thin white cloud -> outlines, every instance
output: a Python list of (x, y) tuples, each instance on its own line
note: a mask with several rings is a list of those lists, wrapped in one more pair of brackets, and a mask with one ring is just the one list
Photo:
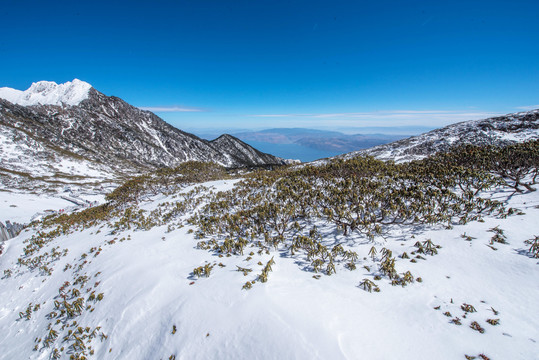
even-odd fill
[(277, 118), (299, 125), (303, 123), (310, 124), (310, 126), (323, 124), (337, 126), (401, 126), (416, 125), (443, 126), (453, 123), (469, 120), (473, 120), (487, 118), (502, 115), (501, 113), (473, 111), (468, 110), (461, 111), (431, 110), (389, 110), (366, 112), (321, 113), (298, 113), (276, 114), (264, 114), (248, 115), (254, 117)]
[(517, 109), (522, 110), (532, 110), (539, 109), (539, 105), (531, 105), (527, 106), (523, 106), (517, 107)]
[(257, 114), (253, 115), (249, 115), (249, 116), (262, 117), (282, 117), (299, 116), (307, 116), (307, 114)]
[(261, 117), (299, 117), (322, 118), (402, 118), (435, 117), (447, 117), (460, 118), (471, 117), (475, 118), (480, 117), (486, 117), (500, 115), (499, 113), (487, 112), (473, 112), (430, 110), (389, 110), (387, 111), (359, 112), (335, 113), (299, 113), (277, 114), (254, 114), (248, 116)]
[(138, 107), (142, 110), (145, 110), (155, 112), (199, 112), (204, 111), (204, 110), (197, 108), (178, 106), (158, 106), (154, 107)]

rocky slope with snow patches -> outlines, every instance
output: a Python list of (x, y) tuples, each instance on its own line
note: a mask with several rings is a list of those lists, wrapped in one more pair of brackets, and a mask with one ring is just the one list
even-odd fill
[(44, 184), (48, 184), (50, 188), (60, 187), (77, 184), (81, 186), (104, 183), (112, 181), (117, 177), (113, 167), (96, 161), (92, 161), (74, 153), (61, 148), (42, 138), (37, 137), (22, 128), (0, 125), (0, 188), (7, 190), (35, 191), (42, 192)]
[[(240, 140), (228, 134), (225, 134), (209, 142), (213, 147), (220, 149), (227, 149), (227, 157), (232, 161), (233, 161), (245, 164), (249, 164), (249, 166), (266, 165), (276, 164), (275, 156), (261, 152)], [(281, 160), (279, 163), (283, 163)]]
[(515, 113), (481, 120), (475, 120), (457, 123), (416, 136), (364, 150), (356, 151), (343, 156), (348, 158), (360, 155), (370, 155), (382, 160), (394, 160), (398, 162), (421, 159), (438, 152), (446, 151), (455, 146), (464, 144), (501, 146), (539, 138), (539, 110), (531, 110), (533, 111)]
[(78, 181), (95, 183), (101, 181), (163, 167), (173, 167), (190, 160), (216, 163), (229, 167), (240, 167), (283, 163), (283, 159), (259, 152), (231, 136), (213, 141), (207, 141), (173, 127), (149, 111), (141, 110), (116, 97), (109, 97), (97, 91), (89, 84), (78, 80), (59, 85), (52, 82), (37, 82), (25, 91), (4, 88), (0, 88), (0, 134), (1, 158), (4, 188), (13, 188), (23, 176), (27, 184), (39, 185), (40, 180), (56, 180), (60, 183), (69, 183), (69, 177)]

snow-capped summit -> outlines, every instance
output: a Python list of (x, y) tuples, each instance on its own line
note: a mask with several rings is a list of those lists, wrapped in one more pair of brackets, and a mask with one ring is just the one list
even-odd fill
[(5, 87), (0, 88), (0, 97), (16, 104), (25, 106), (40, 105), (78, 105), (82, 101), (88, 98), (89, 90), (93, 87), (88, 83), (78, 79), (74, 79), (73, 81), (60, 84), (50, 81), (41, 81), (33, 83), (27, 90), (23, 91)]

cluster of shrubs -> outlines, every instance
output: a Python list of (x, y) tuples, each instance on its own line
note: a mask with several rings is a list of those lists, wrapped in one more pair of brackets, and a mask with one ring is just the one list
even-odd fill
[[(498, 186), (507, 186), (517, 191), (534, 191), (532, 185), (536, 183), (539, 160), (539, 140), (499, 148), (489, 147), (465, 146), (421, 160), (400, 164), (379, 161), (370, 157), (359, 157), (346, 160), (338, 159), (316, 166), (289, 167), (270, 172), (257, 172), (250, 175), (231, 191), (215, 194), (209, 201), (189, 222), (199, 227), (198, 238), (213, 237), (214, 241), (250, 243), (292, 252), (303, 251), (313, 271), (324, 269), (327, 274), (334, 272), (335, 257), (330, 245), (325, 243), (317, 234), (315, 224), (325, 223), (336, 227), (345, 237), (354, 233), (368, 239), (384, 234), (392, 225), (411, 224), (443, 224), (448, 227), (480, 219), (485, 213), (504, 217), (513, 213), (513, 209), (506, 210), (501, 202), (481, 195)], [(341, 261), (350, 261), (351, 256), (344, 252)], [(222, 252), (222, 246), (218, 243), (212, 250)]]
[[(119, 222), (115, 221), (116, 227), (123, 229), (129, 228), (136, 222), (135, 228), (146, 229), (163, 224), (156, 215), (163, 215), (164, 220), (169, 220), (171, 214), (180, 213), (184, 206), (178, 202), (170, 205), (170, 213), (158, 212), (150, 219), (143, 216), (143, 212), (140, 212), (137, 206), (140, 201), (157, 194), (163, 194), (168, 195), (176, 193), (188, 185), (209, 181), (232, 178), (227, 169), (217, 164), (191, 161), (182, 164), (175, 168), (164, 168), (151, 173), (132, 178), (124, 183), (106, 196), (106, 203), (74, 213), (48, 216), (35, 226), (56, 227), (59, 234), (66, 234), (71, 231), (93, 227), (120, 218)], [(185, 199), (190, 202), (193, 199)]]
[(230, 176), (227, 169), (217, 164), (192, 161), (188, 161), (174, 168), (166, 168), (160, 169), (152, 173), (136, 177), (127, 181), (108, 195), (106, 199), (116, 204), (137, 203), (141, 198), (157, 194), (171, 194), (187, 184), (200, 183), (215, 180), (224, 179)]
[(434, 162), (438, 162), (443, 166), (447, 165), (453, 168), (459, 168), (477, 170), (487, 172), (495, 176), (495, 178), (505, 186), (514, 189), (515, 192), (532, 191), (537, 190), (532, 186), (537, 184), (539, 167), (539, 140), (532, 140), (524, 143), (517, 143), (502, 147), (465, 145), (459, 147), (450, 152), (438, 154), (426, 161)]

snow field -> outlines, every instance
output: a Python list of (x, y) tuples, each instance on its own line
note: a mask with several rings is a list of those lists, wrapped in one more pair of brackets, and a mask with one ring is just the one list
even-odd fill
[[(486, 217), (484, 222), (475, 222), (452, 228), (412, 226), (393, 229), (385, 238), (379, 237), (372, 243), (358, 236), (347, 238), (347, 247), (360, 255), (354, 272), (338, 266), (336, 274), (315, 279), (312, 273), (297, 265), (301, 257), (282, 252), (258, 255), (254, 246), (252, 260), (246, 261), (251, 248), (247, 247), (244, 256), (219, 257), (207, 251), (194, 248), (197, 242), (188, 225), (168, 233), (166, 225), (146, 231), (127, 231), (117, 234), (96, 227), (58, 237), (40, 251), (49, 253), (54, 246), (69, 249), (68, 255), (50, 264), (55, 268), (50, 277), (15, 264), (32, 232), (25, 232), (8, 242), (0, 261), (0, 272), (11, 268), (13, 275), (0, 280), (0, 346), (2, 359), (26, 358), (46, 359), (51, 350), (47, 348), (32, 352), (36, 337), (45, 337), (49, 321), (44, 316), (51, 311), (60, 286), (81, 273), (91, 278), (83, 290), (90, 287), (105, 295), (92, 312), (86, 311), (74, 320), (93, 329), (99, 325), (108, 338), (92, 340), (96, 358), (129, 359), (167, 358), (192, 359), (463, 359), (465, 354), (476, 356), (482, 353), (493, 359), (539, 359), (539, 284), (536, 280), (539, 276), (538, 260), (527, 256), (524, 241), (538, 234), (539, 196), (536, 192), (510, 197), (508, 206), (517, 207), (525, 213), (502, 219)], [(404, 287), (392, 286), (387, 279), (373, 280), (376, 268), (367, 253), (374, 244), (379, 253), (383, 246), (393, 251), (398, 273), (409, 272), (423, 280)], [(436, 256), (425, 255), (415, 263), (398, 257), (405, 251), (413, 259), (414, 243), (429, 239), (441, 246)], [(242, 290), (242, 284), (255, 279), (262, 267), (273, 255), (275, 263), (266, 283), (256, 282), (250, 290)], [(206, 263), (216, 264), (208, 278), (192, 276), (193, 269)], [(490, 243), (493, 233), (487, 231), (496, 226), (504, 230), (508, 244)], [(215, 191), (223, 191), (232, 187), (236, 181), (227, 180), (202, 184)], [(29, 320), (17, 320), (30, 302), (42, 306)], [(378, 293), (364, 291), (358, 284), (365, 278), (372, 279), (382, 290)], [(172, 197), (157, 196), (142, 205), (147, 210), (155, 209), (160, 202), (171, 201)], [(343, 238), (333, 228), (320, 229), (328, 237)], [(477, 321), (485, 330), (483, 334), (470, 328), (471, 321)], [(460, 307), (470, 303), (478, 312), (466, 313)], [(236, 266), (254, 269), (246, 276), (238, 271)], [(486, 323), (486, 319), (501, 319), (496, 327)], [(77, 274), (76, 267), (83, 263), (83, 253), (87, 262)], [(469, 242), (461, 237), (464, 233), (476, 238)], [(461, 326), (449, 322), (456, 317), (461, 319)], [(90, 252), (90, 248), (102, 248), (98, 255)], [(54, 345), (59, 348), (65, 330)], [(70, 263), (74, 268), (62, 271)], [(442, 314), (449, 311), (451, 318)]]

